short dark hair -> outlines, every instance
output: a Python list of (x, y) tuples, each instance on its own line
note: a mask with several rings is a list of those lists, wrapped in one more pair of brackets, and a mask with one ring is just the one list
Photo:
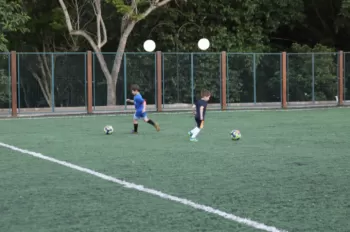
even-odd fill
[(201, 97), (207, 97), (211, 95), (210, 91), (206, 89), (202, 89), (201, 92)]
[(131, 86), (131, 90), (134, 91), (139, 91), (140, 89), (138, 85), (136, 84), (132, 84)]

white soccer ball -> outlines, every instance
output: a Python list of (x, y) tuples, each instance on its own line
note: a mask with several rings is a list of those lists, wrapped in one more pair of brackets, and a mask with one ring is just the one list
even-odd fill
[(241, 132), (238, 130), (233, 130), (232, 132), (231, 130), (230, 136), (231, 134), (231, 139), (234, 140), (239, 140), (241, 137)]
[(204, 38), (203, 38), (198, 41), (198, 45), (199, 49), (203, 50), (207, 50), (210, 46), (210, 43), (208, 39)]
[(104, 132), (107, 136), (108, 135), (112, 134), (114, 130), (112, 126), (108, 125), (104, 127)]
[(149, 52), (153, 52), (155, 50), (156, 46), (155, 42), (152, 40), (146, 40), (143, 45), (145, 51)]

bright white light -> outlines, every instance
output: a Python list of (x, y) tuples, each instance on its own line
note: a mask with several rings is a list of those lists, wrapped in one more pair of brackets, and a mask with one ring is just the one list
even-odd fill
[(203, 38), (198, 41), (198, 45), (199, 49), (203, 50), (207, 50), (210, 46), (210, 43), (208, 39), (204, 38)]
[(155, 42), (152, 40), (146, 40), (143, 45), (145, 51), (149, 52), (153, 52), (155, 50), (156, 46)]

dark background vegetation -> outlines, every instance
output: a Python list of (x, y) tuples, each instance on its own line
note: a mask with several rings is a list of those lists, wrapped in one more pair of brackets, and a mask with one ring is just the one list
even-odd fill
[[(228, 102), (249, 102), (280, 101), (280, 51), (288, 51), (288, 96), (290, 101), (333, 100), (337, 92), (337, 50), (350, 51), (350, 28), (349, 5), (347, 1), (335, 0), (213, 0), (209, 1), (193, 0), (185, 2), (173, 1), (164, 7), (158, 9), (136, 25), (128, 40), (126, 48), (127, 54), (121, 69), (117, 86), (117, 104), (124, 104), (125, 89), (133, 82), (140, 84), (148, 101), (154, 103), (155, 84), (154, 55), (142, 53), (136, 54), (130, 52), (143, 52), (142, 44), (147, 39), (154, 39), (157, 44), (157, 50), (174, 53), (164, 55), (164, 103), (191, 102), (192, 86), (191, 78), (193, 77), (194, 93), (204, 87), (213, 91), (213, 102), (220, 102), (220, 54), (214, 54), (223, 51), (228, 51)], [(1, 51), (33, 52), (37, 54), (18, 54), (19, 65), (20, 107), (54, 106), (85, 106), (85, 50), (92, 50), (88, 42), (81, 37), (70, 37), (58, 1), (36, 0), (0, 0), (0, 47)], [(108, 32), (108, 43), (102, 48), (103, 52), (116, 52), (120, 37), (121, 15), (113, 4), (103, 1), (102, 13)], [(94, 95), (96, 105), (106, 105), (106, 81), (99, 67), (98, 61), (94, 58)], [(8, 107), (9, 88), (8, 83), (8, 54), (3, 54), (0, 60), (0, 107)], [(94, 32), (96, 28), (93, 8), (89, 5), (89, 1), (68, 0), (67, 4), (81, 4), (80, 21), (87, 31)], [(190, 52), (198, 52), (197, 41), (204, 36), (211, 41), (211, 46), (207, 53), (194, 54), (192, 58)], [(104, 54), (108, 64), (112, 66), (114, 54)], [(37, 52), (71, 52), (67, 54), (41, 54)], [(350, 61), (345, 54), (345, 68)], [(54, 76), (54, 87), (51, 83)]]

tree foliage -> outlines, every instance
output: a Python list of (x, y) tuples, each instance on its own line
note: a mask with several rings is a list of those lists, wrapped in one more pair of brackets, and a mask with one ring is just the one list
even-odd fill
[(20, 32), (22, 33), (27, 31), (27, 27), (26, 29), (25, 24), (29, 19), (29, 17), (23, 9), (20, 1), (10, 0), (11, 1), (4, 0), (0, 0), (0, 51), (7, 51), (7, 44), (8, 42), (7, 38), (7, 34), (11, 32)]
[(292, 47), (293, 54), (288, 54), (288, 74), (289, 100), (294, 101), (310, 101), (335, 100), (335, 96), (337, 95), (337, 55), (334, 50), (319, 44), (312, 48), (306, 45), (293, 44)]
[[(179, 53), (164, 53), (163, 58), (164, 103), (191, 103), (200, 88), (209, 88), (213, 93), (213, 102), (220, 103), (220, 51), (227, 51), (227, 69), (228, 73), (227, 86), (228, 102), (280, 101), (281, 77), (281, 51), (292, 53), (288, 55), (288, 96), (290, 101), (333, 100), (337, 92), (337, 56), (335, 52), (340, 49), (349, 51), (350, 11), (350, 3), (346, 0), (321, 0), (317, 1), (301, 0), (238, 0), (188, 1), (128, 0), (60, 0), (49, 2), (42, 0), (34, 0), (10, 1), (0, 0), (0, 24), (7, 32), (0, 35), (9, 41), (8, 48), (28, 52), (37, 52), (29, 56), (23, 56), (20, 64), (21, 98), (23, 105), (30, 106), (37, 105), (44, 100), (44, 105), (50, 105), (52, 101), (51, 96), (55, 96), (55, 105), (60, 106), (68, 101), (70, 105), (84, 104), (84, 80), (81, 76), (84, 70), (84, 54), (78, 60), (73, 54), (55, 55), (52, 62), (51, 54), (40, 56), (38, 52), (76, 52), (94, 49), (94, 84), (95, 101), (96, 105), (123, 104), (129, 85), (133, 82), (139, 83), (148, 102), (154, 102), (155, 88), (155, 54), (136, 54), (123, 52), (143, 52), (142, 43), (149, 38), (156, 41), (158, 51)], [(198, 52), (197, 41), (206, 36), (211, 42), (211, 46), (207, 53), (200, 54), (188, 52)], [(71, 27), (67, 26), (67, 15), (69, 16)], [(61, 2), (65, 3), (67, 11), (63, 10)], [(345, 64), (350, 65), (350, 59), (345, 58)], [(45, 62), (49, 68), (43, 72)], [(4, 39), (0, 45), (4, 51)], [(312, 57), (311, 52), (319, 53)], [(51, 86), (53, 77), (55, 86)], [(21, 34), (27, 29), (26, 35)]]
[(9, 77), (6, 73), (4, 69), (0, 70), (0, 106), (1, 108), (5, 108), (9, 107), (9, 103), (8, 105), (9, 99), (9, 90), (10, 84)]

